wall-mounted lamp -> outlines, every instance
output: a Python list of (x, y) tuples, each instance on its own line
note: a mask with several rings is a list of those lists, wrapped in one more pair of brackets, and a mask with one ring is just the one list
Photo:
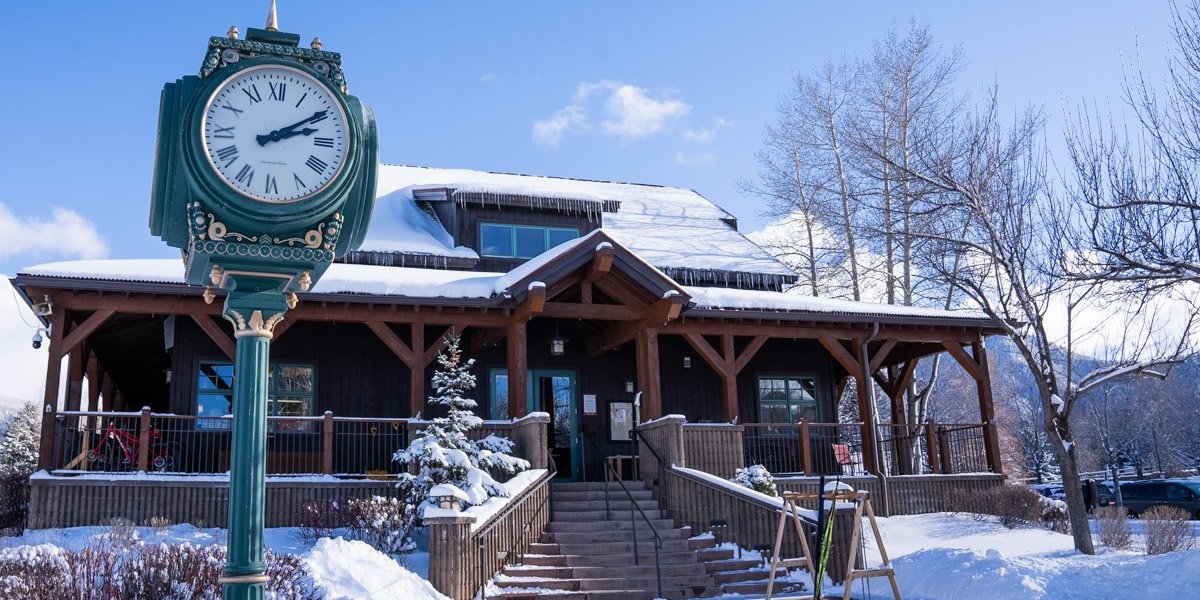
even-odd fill
[(634, 382), (631, 380), (625, 380), (624, 385), (624, 389), (626, 393), (634, 393)]
[(683, 359), (683, 367), (686, 368), (690, 369), (692, 365), (691, 357), (689, 356), (684, 356)]

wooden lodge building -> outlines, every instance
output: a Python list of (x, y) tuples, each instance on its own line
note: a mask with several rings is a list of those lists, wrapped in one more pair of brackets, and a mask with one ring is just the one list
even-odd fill
[[(666, 415), (683, 416), (678, 462), (722, 477), (746, 464), (763, 464), (783, 480), (801, 486), (809, 475), (837, 473), (893, 483), (893, 512), (936, 510), (934, 481), (998, 481), (1001, 471), (984, 340), (1000, 329), (981, 314), (806, 297), (784, 291), (796, 280), (793, 272), (739, 232), (736, 218), (692, 189), (384, 165), (365, 245), (334, 265), (274, 330), (269, 406), (268, 475), (268, 526), (287, 523), (296, 503), (307, 498), (389, 489), (390, 453), (405, 445), (425, 415), (436, 354), (448, 334), (460, 334), (479, 383), (476, 398), (487, 429), (507, 432), (536, 466), (553, 459), (560, 480), (599, 480), (611, 464), (628, 476), (639, 452), (629, 430)], [(171, 505), (174, 519), (222, 522), (221, 473), (227, 472), (234, 344), (231, 326), (220, 318), (221, 297), (206, 303), (205, 288), (185, 284), (180, 259), (63, 261), (24, 269), (11, 281), (50, 327), (41, 467), (34, 479), (30, 526), (47, 527), (101, 522), (114, 515), (142, 520)], [(904, 425), (902, 395), (922, 358), (948, 351), (978, 383), (980, 418), (977, 423)], [(875, 411), (875, 386), (857, 385), (862, 423), (838, 423), (836, 399), (853, 380), (872, 382), (891, 398), (891, 411)], [(903, 477), (922, 483), (901, 500)]]

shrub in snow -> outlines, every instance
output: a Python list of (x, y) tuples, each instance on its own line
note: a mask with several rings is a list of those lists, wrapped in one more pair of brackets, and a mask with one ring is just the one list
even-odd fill
[(478, 404), (465, 396), (475, 388), (476, 380), (470, 371), (475, 361), (463, 362), (459, 337), (452, 337), (438, 357), (439, 368), (432, 379), (436, 395), (429, 398), (430, 403), (447, 408), (446, 416), (432, 419), (407, 448), (396, 452), (392, 459), (417, 473), (402, 473), (398, 487), (405, 498), (420, 510), (428, 503), (428, 492), (436, 484), (454, 485), (465, 493), (469, 505), (481, 504), (492, 496), (507, 496), (507, 491), (494, 477), (508, 477), (529, 468), (529, 462), (509, 455), (514, 446), (508, 439), (491, 435), (475, 442), (469, 439), (468, 432), (483, 422), (472, 410)]
[[(75, 552), (49, 545), (27, 546), (0, 550), (0, 598), (18, 598), (34, 600), (110, 600), (117, 597), (126, 600), (215, 600), (221, 597), (221, 585), (218, 580), (226, 565), (226, 548), (218, 545), (200, 546), (185, 543), (176, 545), (158, 544), (138, 544), (124, 549), (102, 544), (91, 546)], [(315, 600), (321, 596), (313, 587), (307, 565), (299, 558), (266, 551), (265, 558), (267, 576), (266, 599)]]
[[(997, 517), (1002, 526), (1010, 529), (1022, 526), (1030, 526), (1042, 524), (1048, 512), (1047, 504), (1042, 503), (1045, 497), (1023, 485), (1004, 485), (996, 488), (956, 493), (948, 496), (946, 501), (947, 511), (956, 512), (971, 513), (975, 520), (982, 521), (991, 516)], [(1049, 514), (1054, 515), (1052, 508)]]
[(1069, 516), (1066, 503), (1061, 500), (1041, 496), (1040, 499), (1042, 503), (1042, 524), (1053, 531), (1066, 534), (1070, 532)]
[(771, 474), (763, 465), (753, 465), (749, 467), (736, 469), (734, 477), (730, 481), (739, 485), (766, 495), (774, 497), (778, 496), (778, 491)]
[(1190, 520), (1191, 516), (1185, 511), (1176, 507), (1168, 506), (1155, 506), (1141, 513), (1140, 518), (1144, 521), (1145, 539), (1145, 547), (1147, 555), (1155, 555), (1182, 550), (1190, 549), (1195, 546), (1195, 531)]
[(347, 500), (345, 510), (349, 529), (353, 538), (367, 543), (377, 550), (386, 554), (394, 554), (410, 551), (414, 548), (410, 535), (416, 518), (416, 506), (405, 499), (374, 496), (370, 498)]
[(29, 488), (28, 479), (36, 468), (40, 431), (40, 422), (41, 416), (36, 405), (27, 403), (0, 422), (0, 529), (15, 528), (19, 531), (23, 528), (28, 507)]
[(1097, 533), (1100, 543), (1106, 547), (1116, 550), (1127, 550), (1132, 544), (1132, 533), (1128, 524), (1128, 513), (1124, 508), (1115, 506), (1097, 508), (1095, 512)]
[(337, 501), (327, 500), (318, 500), (304, 504), (300, 507), (298, 517), (298, 536), (300, 541), (307, 545), (311, 545), (321, 538), (332, 537), (334, 529), (346, 526)]

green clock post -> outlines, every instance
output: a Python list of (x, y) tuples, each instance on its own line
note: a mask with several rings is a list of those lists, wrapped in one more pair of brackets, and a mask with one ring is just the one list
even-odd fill
[(333, 261), (361, 244), (373, 204), (377, 163), (377, 137), (372, 113), (347, 91), (339, 54), (323, 50), (316, 38), (308, 49), (299, 47), (299, 35), (277, 31), (273, 1), (266, 29), (249, 29), (243, 41), (233, 27), (226, 37), (211, 37), (199, 74), (165, 84), (162, 93), (149, 228), (171, 246), (180, 248), (188, 282), (205, 286), (204, 297), (210, 303), (221, 289), (225, 295), (224, 316), (233, 324), (236, 344), (228, 523), (228, 561), (223, 580), (227, 599), (259, 599), (264, 595), (263, 528), (269, 351), (273, 329)]

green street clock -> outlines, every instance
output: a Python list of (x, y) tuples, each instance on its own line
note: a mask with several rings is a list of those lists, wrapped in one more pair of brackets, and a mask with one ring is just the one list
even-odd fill
[(346, 88), (339, 54), (322, 50), (317, 40), (310, 49), (298, 48), (298, 35), (251, 28), (245, 41), (231, 36), (211, 38), (201, 72), (164, 85), (161, 100), (157, 155), (150, 218), (151, 231), (182, 251), (189, 283), (219, 286), (222, 272), (254, 270), (271, 272), (289, 278), (281, 286), (288, 291), (305, 290), (332, 261), (361, 244), (373, 203), (376, 171), (377, 141), (373, 115)]
[(150, 219), (150, 230), (182, 253), (187, 282), (205, 286), (204, 299), (215, 300), (214, 286), (225, 291), (224, 316), (232, 324), (236, 341), (228, 521), (228, 558), (221, 579), (226, 600), (261, 600), (264, 596), (265, 571), (263, 537), (265, 494), (266, 393), (272, 332), (298, 300), (296, 292), (307, 291), (333, 261), (361, 244), (373, 204), (378, 143), (372, 113), (347, 91), (338, 53), (323, 51), (316, 39), (309, 50), (298, 47), (299, 36), (277, 31), (273, 1), (266, 29), (250, 29), (246, 40), (239, 40), (233, 28), (227, 38), (211, 37), (200, 73), (163, 86)]

